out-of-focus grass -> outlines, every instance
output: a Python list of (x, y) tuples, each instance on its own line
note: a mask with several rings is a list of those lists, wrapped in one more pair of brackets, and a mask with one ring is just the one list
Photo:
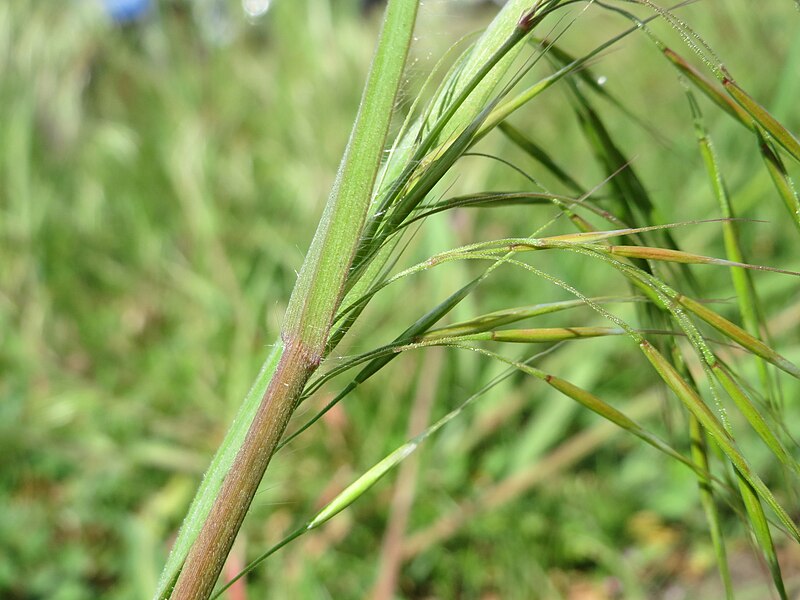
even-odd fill
[(280, 2), (265, 20), (251, 27), (240, 18), (240, 35), (223, 47), (204, 41), (188, 4), (164, 4), (154, 19), (135, 28), (115, 29), (77, 3), (68, 7), (15, 1), (0, 8), (3, 55), (1, 87), (2, 219), (2, 410), (3, 501), (0, 589), (33, 596), (86, 597), (111, 589), (148, 594), (163, 553), (160, 541), (175, 525), (271, 338), (330, 182), (370, 54), (371, 25), (345, 15), (325, 15), (326, 2), (303, 8)]
[[(167, 549), (161, 541), (176, 529), (199, 479), (272, 339), (350, 128), (376, 25), (345, 3), (276, 1), (266, 17), (251, 24), (234, 14), (224, 31), (214, 29), (187, 3), (164, 3), (146, 24), (113, 28), (85, 4), (12, 2), (0, 5), (0, 458), (0, 596), (15, 598), (141, 598), (150, 595)], [(561, 468), (547, 479), (478, 509), (448, 539), (409, 557), (398, 587), (406, 597), (550, 597), (583, 581), (596, 593), (623, 584), (625, 597), (653, 597), (670, 589), (711, 589), (704, 597), (715, 597), (714, 561), (692, 475), (620, 434), (590, 445), (597, 420), (535, 383), (509, 382), (495, 389), (425, 450), (409, 529), (420, 532), (441, 518), (481, 504), (480, 494), (535, 469)], [(235, 554), (255, 556), (403, 439), (422, 358), (411, 354), (339, 407), (318, 427), (283, 450), (259, 493)], [(608, 119), (645, 180), (667, 222), (718, 215), (697, 151), (690, 116), (673, 71), (643, 38), (632, 38), (592, 68), (607, 77), (607, 87), (655, 126), (673, 144), (667, 150), (621, 116)], [(366, 501), (282, 552), (247, 581), (254, 597), (268, 585), (279, 597), (360, 597), (371, 589), (392, 490), (385, 482)], [(800, 123), (790, 98), (797, 92), (798, 20), (791, 7), (772, 3), (756, 11), (740, 0), (723, 3), (701, 2), (682, 13), (709, 41), (742, 83), (796, 132)], [(741, 227), (751, 262), (799, 268), (784, 240), (795, 234), (750, 138), (722, 114), (707, 117), (738, 215), (770, 221)], [(659, 405), (642, 372), (625, 370), (635, 351), (622, 341), (596, 340), (568, 346), (551, 359), (547, 368), (610, 398), (649, 397), (649, 419), (667, 433), (684, 417)], [(454, 244), (530, 232), (517, 208), (439, 217), (411, 251), (421, 257)], [(563, 91), (553, 90), (536, 105), (538, 113), (513, 119), (566, 164), (590, 164), (588, 151), (564, 110)], [(777, 345), (789, 358), (800, 359), (797, 281), (761, 273), (755, 280), (765, 306), (774, 314)], [(441, 415), (485, 382), (499, 368), (470, 356), (447, 354), (436, 382), (435, 415)], [(410, 75), (428, 70), (437, 54), (472, 24), (456, 2), (433, 2), (419, 29), (423, 45)], [(375, 316), (407, 314), (409, 323), (447, 291), (439, 278), (465, 282), (467, 267), (455, 266), (416, 280), (395, 300), (378, 298)], [(508, 270), (473, 300), (483, 310), (562, 299), (555, 288), (536, 291)], [(513, 189), (520, 176), (475, 156), (454, 182), (454, 189)], [(603, 293), (608, 274), (584, 261), (558, 258), (546, 267), (581, 281), (584, 293)], [(685, 248), (723, 257), (721, 228), (707, 224), (678, 231)], [(590, 45), (626, 25), (608, 15), (577, 26), (567, 36)], [(742, 598), (767, 580), (752, 560), (740, 568)], [(729, 520), (732, 562), (746, 555), (746, 536)], [(725, 269), (696, 271), (722, 291), (729, 288)], [(797, 548), (785, 548), (787, 582), (800, 572)], [(390, 329), (363, 333), (362, 339), (384, 344), (400, 332)], [(785, 386), (786, 415), (797, 415), (797, 386)], [(581, 183), (594, 186), (603, 175), (587, 166)], [(491, 152), (507, 143), (493, 136), (480, 149)], [(780, 478), (779, 469), (758, 465), (766, 478)], [(523, 155), (510, 152), (521, 167), (531, 169)], [(454, 318), (477, 314), (466, 305)]]

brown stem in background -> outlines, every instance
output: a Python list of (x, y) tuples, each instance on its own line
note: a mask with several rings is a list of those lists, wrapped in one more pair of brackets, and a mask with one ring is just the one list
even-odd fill
[[(587, 456), (610, 439), (624, 431), (606, 420), (564, 442), (541, 460), (484, 491), (477, 499), (465, 501), (453, 512), (444, 516), (430, 526), (408, 537), (403, 545), (402, 552), (402, 561), (407, 561), (431, 547), (453, 536), (475, 515), (498, 507), (516, 499), (542, 483), (549, 481), (563, 471)], [(642, 417), (657, 411), (660, 406), (651, 396), (631, 406), (628, 414), (633, 418)]]
[[(402, 463), (394, 488), (388, 524), (383, 540), (378, 574), (370, 597), (374, 600), (392, 600), (397, 585), (399, 573), (403, 563), (403, 541), (415, 495), (420, 455), (415, 453)], [(442, 349), (438, 348), (426, 356), (410, 415), (407, 433), (409, 438), (415, 437), (427, 427), (435, 398), (438, 379), (441, 371)]]
[[(245, 559), (246, 553), (244, 549), (243, 537), (239, 536), (224, 566), (223, 575), (223, 579), (229, 581), (233, 578), (247, 566)], [(226, 593), (228, 600), (247, 600), (247, 580), (243, 578), (233, 583)]]

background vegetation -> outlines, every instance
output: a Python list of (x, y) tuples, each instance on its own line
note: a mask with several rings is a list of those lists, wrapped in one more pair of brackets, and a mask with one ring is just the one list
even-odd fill
[[(35, 3), (13, 0), (0, 5), (0, 501), (0, 596), (12, 598), (149, 598), (168, 547), (206, 466), (272, 342), (349, 132), (380, 15), (362, 16), (353, 2), (277, 0), (262, 17), (248, 19), (236, 4), (163, 2), (145, 22), (123, 27), (109, 23), (91, 3)], [(398, 597), (487, 598), (722, 597), (713, 553), (693, 474), (535, 381), (513, 377), (498, 385), (420, 451), (418, 469), (384, 481), (348, 511), (279, 553), (247, 579), (247, 593), (259, 598), (267, 588), (286, 598), (383, 596), (392, 552), (401, 551), (404, 565), (393, 588)], [(500, 366), (466, 354), (434, 350), (404, 355), (281, 453), (268, 472), (233, 554), (232, 575), (424, 424), (447, 412), (502, 371)], [(654, 136), (613, 108), (603, 114), (667, 222), (720, 216), (699, 155), (689, 108), (674, 72), (644, 36), (633, 36), (591, 65), (609, 90), (659, 133)], [(703, 35), (744, 87), (795, 132), (800, 128), (800, 17), (793, 2), (705, 1), (683, 9), (681, 15)], [(750, 135), (724, 114), (708, 110), (707, 121), (739, 215), (767, 223), (742, 223), (741, 238), (753, 263), (800, 270), (794, 231)], [(547, 369), (607, 399), (624, 402), (629, 412), (685, 449), (685, 420), (625, 338), (567, 344), (547, 358)], [(416, 277), (374, 300), (369, 324), (336, 353), (351, 354), (383, 344), (476, 272), (472, 265), (453, 265)], [(524, 207), (461, 212), (431, 218), (402, 260), (411, 265), (437, 251), (477, 240), (528, 234), (546, 219)], [(513, 120), (590, 188), (605, 178), (576, 126), (564, 90), (554, 89)], [(490, 13), (458, 1), (428, 2), (423, 7), (406, 98), (454, 40), (485, 23)], [(800, 362), (800, 287), (795, 278), (760, 272), (754, 278), (779, 351)], [(505, 307), (566, 299), (563, 292), (508, 269), (456, 309), (453, 321)], [(742, 598), (764, 598), (769, 579), (740, 520), (729, 510), (724, 521), (734, 578)], [(517, 189), (525, 180), (506, 166), (476, 155), (449, 180), (450, 192)], [(586, 294), (617, 293), (624, 288), (594, 263), (558, 253), (536, 264), (579, 283)], [(613, 15), (595, 13), (577, 21), (566, 37), (574, 51), (587, 50), (628, 24)], [(721, 226), (704, 223), (674, 231), (684, 250), (724, 257)], [(798, 518), (797, 495), (769, 454), (742, 438), (759, 471)], [(727, 269), (697, 266), (708, 299), (732, 296)], [(800, 580), (799, 547), (777, 537), (786, 583), (796, 593)], [(533, 171), (530, 159), (495, 134), (478, 148)], [(799, 429), (798, 382), (785, 379), (786, 429)], [(402, 522), (403, 493), (413, 500), (405, 535), (394, 539), (387, 524)], [(338, 390), (328, 387), (294, 417), (299, 424)], [(663, 24), (655, 29), (667, 40), (675, 38)]]

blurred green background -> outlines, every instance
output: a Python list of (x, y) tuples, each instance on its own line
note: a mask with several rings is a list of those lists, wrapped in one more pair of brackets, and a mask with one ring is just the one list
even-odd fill
[[(115, 25), (96, 3), (5, 0), (0, 9), (0, 598), (147, 598), (203, 471), (277, 333), (288, 296), (321, 212), (356, 109), (380, 19), (380, 10), (364, 15), (355, 0), (277, 0), (264, 4), (229, 2), (157, 2), (143, 21)], [(359, 598), (711, 598), (722, 596), (693, 475), (536, 383), (515, 377), (498, 386), (421, 451), (418, 471), (385, 480), (344, 515), (279, 552), (229, 597)], [(433, 350), (403, 356), (275, 458), (233, 553), (230, 576), (408, 436), (407, 432), (454, 407), (501, 370), (474, 357)], [(668, 221), (719, 216), (697, 152), (683, 90), (666, 63), (643, 38), (631, 38), (592, 65), (611, 91), (662, 134), (666, 145), (613, 110), (607, 120)], [(800, 129), (800, 14), (790, 0), (761, 3), (706, 1), (680, 13), (704, 36), (745, 88), (794, 130)], [(625, 340), (593, 340), (566, 346), (547, 358), (547, 368), (613, 401), (686, 448), (684, 419)], [(800, 270), (795, 235), (747, 133), (704, 104), (736, 206), (742, 216), (769, 221), (743, 227), (750, 262)], [(341, 354), (367, 350), (392, 338), (476, 271), (477, 265), (455, 265), (405, 281), (379, 296)], [(430, 219), (402, 260), (408, 265), (446, 247), (481, 239), (529, 233), (549, 217), (516, 207), (486, 213), (464, 211)], [(494, 8), (464, 1), (425, 1), (401, 110), (448, 46), (488, 21)], [(591, 187), (602, 180), (560, 90), (554, 90), (513, 120)], [(760, 273), (756, 279), (782, 354), (800, 360), (800, 294), (795, 278)], [(456, 319), (503, 307), (564, 299), (564, 292), (515, 271), (503, 272), (454, 314)], [(766, 598), (766, 577), (739, 522), (728, 514), (731, 561), (742, 598)], [(493, 161), (473, 156), (450, 181), (453, 192), (522, 188), (525, 179)], [(618, 293), (625, 287), (583, 258), (543, 257), (539, 265), (593, 293)], [(590, 10), (563, 39), (576, 54), (627, 25), (617, 17)], [(720, 228), (701, 224), (676, 232), (686, 250), (723, 256)], [(733, 295), (726, 270), (698, 267), (712, 299)], [(800, 551), (779, 539), (787, 582), (799, 589)], [(495, 134), (480, 147), (531, 170), (526, 158)], [(401, 522), (402, 493), (414, 498), (404, 539), (384, 541), (388, 523)], [(800, 428), (796, 382), (785, 382), (789, 431)], [(300, 410), (297, 424), (339, 388), (333, 384)], [(767, 480), (780, 488), (782, 475), (772, 464), (755, 462)], [(402, 552), (402, 567), (392, 583), (391, 552)], [(796, 495), (784, 501), (797, 515)], [(681, 46), (663, 25), (658, 32)]]

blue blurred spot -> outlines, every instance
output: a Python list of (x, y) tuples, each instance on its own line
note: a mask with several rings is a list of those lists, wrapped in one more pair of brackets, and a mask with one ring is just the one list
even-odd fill
[(111, 19), (118, 23), (127, 23), (142, 19), (150, 11), (150, 0), (104, 0), (104, 4), (107, 12)]

